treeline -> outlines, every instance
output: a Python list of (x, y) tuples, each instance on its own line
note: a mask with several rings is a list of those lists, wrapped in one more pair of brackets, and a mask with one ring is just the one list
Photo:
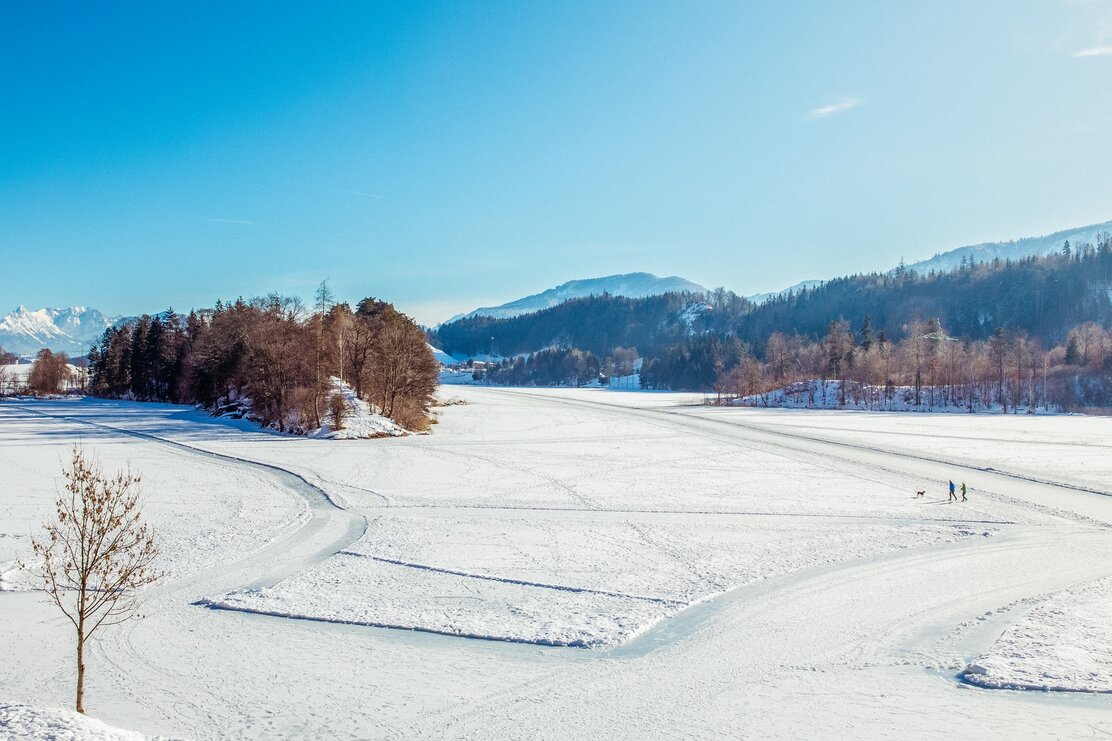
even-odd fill
[(867, 314), (877, 331), (884, 330), (891, 339), (902, 338), (914, 317), (935, 318), (954, 336), (971, 340), (985, 340), (999, 328), (1024, 333), (1048, 346), (1062, 341), (1073, 326), (1090, 321), (1107, 326), (1112, 320), (1112, 307), (1108, 292), (1112, 287), (1112, 242), (1103, 237), (1096, 245), (1064, 245), (1060, 253), (1048, 256), (979, 263), (964, 263), (954, 271), (923, 274), (902, 267), (885, 274), (860, 275), (832, 280), (810, 289), (777, 297), (751, 310), (735, 328), (740, 339), (759, 348), (774, 332), (797, 333), (814, 340), (825, 336), (830, 320), (844, 318), (859, 327)]
[(601, 369), (600, 359), (594, 353), (577, 349), (561, 348), (548, 348), (528, 355), (504, 360), (487, 368), (484, 380), (497, 385), (524, 386), (582, 386), (599, 380)]
[[(1010, 410), (1046, 408), (1074, 409), (1108, 407), (1112, 398), (1112, 332), (1091, 321), (1070, 330), (1064, 342), (1049, 348), (1025, 333), (999, 328), (986, 340), (961, 340), (947, 334), (937, 319), (928, 321), (914, 320), (905, 329), (902, 341), (889, 341), (883, 330), (874, 333), (869, 316), (856, 328), (844, 319), (829, 323), (826, 335), (816, 342), (800, 335), (771, 334), (759, 355), (743, 344), (739, 360), (718, 365), (712, 387), (723, 400), (742, 398), (755, 405), (768, 403), (768, 393), (811, 379), (836, 380), (840, 403), (882, 409), (908, 405), (919, 408), (961, 407), (971, 411), (988, 408)], [(652, 374), (645, 374), (642, 381), (653, 384)]]
[(333, 415), (335, 389), (332, 376), (348, 383), (378, 411), (411, 430), (424, 429), (429, 423), (428, 411), (438, 380), (438, 365), (426, 343), (424, 331), (390, 304), (367, 297), (353, 310), (346, 304), (333, 302), (326, 285), (321, 285), (315, 310), (307, 311), (299, 300), (274, 295), (225, 303), (183, 316), (170, 310), (156, 316), (145, 315), (125, 325), (108, 329), (89, 355), (90, 393), (104, 397), (200, 404), (214, 411), (240, 406), (263, 424), (285, 431), (305, 431), (321, 427)]
[[(891, 386), (926, 384), (924, 374), (942, 382), (947, 399), (975, 397), (974, 403), (1009, 404), (1031, 394), (1031, 367), (1044, 366), (1037, 383), (1039, 398), (1058, 400), (1064, 406), (1110, 404), (1103, 361), (1066, 362), (1069, 338), (1099, 347), (1096, 332), (1112, 326), (1112, 242), (1103, 237), (1096, 244), (1064, 245), (1057, 255), (980, 263), (966, 262), (953, 271), (921, 274), (902, 266), (889, 273), (840, 278), (756, 305), (721, 289), (708, 294), (673, 294), (638, 299), (604, 296), (575, 300), (537, 313), (508, 319), (476, 317), (441, 326), (433, 337), (448, 353), (517, 355), (545, 347), (584, 351), (604, 360), (619, 346), (639, 348), (644, 359), (640, 379), (645, 388), (709, 391), (722, 383), (723, 374), (748, 377), (751, 389), (800, 378), (840, 378)], [(527, 364), (511, 361), (516, 370), (499, 374), (504, 383), (544, 383), (548, 373), (529, 373)], [(957, 374), (959, 348), (966, 373), (963, 384), (943, 378), (936, 364), (940, 354)], [(1020, 383), (1000, 370), (1010, 362), (1025, 367), (1024, 393), (1018, 390)], [(926, 335), (943, 337), (929, 353), (922, 338)], [(974, 395), (970, 373), (983, 380)], [(761, 367), (760, 383), (755, 381), (754, 363)]]
[[(941, 344), (953, 367), (955, 347), (966, 348), (967, 367), (982, 368), (984, 355), (995, 357), (995, 393), (985, 385), (976, 396), (987, 404), (1013, 403), (1009, 384), (1000, 382), (1002, 357), (1026, 358), (1033, 352), (1047, 355), (1046, 396), (1056, 398), (1066, 407), (1091, 403), (1104, 392), (1103, 365), (1088, 363), (1082, 367), (1056, 362), (1071, 338), (1112, 325), (1112, 243), (1103, 238), (1097, 245), (1064, 246), (1061, 254), (979, 264), (965, 263), (952, 272), (921, 275), (901, 267), (889, 274), (842, 278), (773, 299), (749, 311), (737, 321), (733, 332), (692, 335), (646, 360), (641, 383), (650, 388), (709, 390), (721, 383), (721, 375), (743, 365), (739, 352), (749, 359), (775, 366), (772, 383), (809, 377), (842, 379), (850, 368), (856, 368), (862, 383), (919, 385), (925, 366), (937, 353), (927, 352), (924, 337), (945, 337)], [(987, 371), (977, 370), (977, 377), (988, 378)], [(745, 372), (752, 380), (754, 369)]]
[(615, 378), (631, 377), (636, 373), (639, 356), (636, 348), (618, 347), (601, 359), (592, 352), (572, 348), (550, 347), (537, 352), (504, 359), (496, 363), (475, 365), (474, 379), (497, 385), (518, 386), (566, 386), (605, 385)]
[(888, 273), (850, 276), (782, 295), (757, 306), (723, 288), (705, 295), (675, 293), (636, 299), (605, 295), (572, 300), (546, 310), (506, 319), (476, 316), (443, 325), (430, 333), (430, 341), (448, 353), (463, 356), (490, 355), (510, 357), (548, 347), (578, 348), (602, 358), (617, 346), (639, 347), (646, 358), (656, 358), (677, 371), (667, 373), (677, 387), (691, 385), (683, 378), (708, 379), (705, 371), (682, 369), (683, 355), (697, 357), (706, 350), (696, 339), (710, 333), (724, 341), (732, 336), (759, 350), (773, 333), (798, 334), (813, 341), (824, 337), (830, 321), (843, 318), (858, 327), (868, 314), (876, 331), (884, 331), (890, 339), (901, 340), (913, 318), (936, 318), (956, 338), (986, 340), (997, 328), (1024, 333), (1048, 347), (1061, 341), (1072, 326), (1089, 321), (1107, 326), (1112, 320), (1109, 291), (1112, 287), (1112, 243), (1103, 238), (1097, 245), (1065, 246), (1061, 255), (965, 264), (953, 271), (922, 274), (902, 267)]

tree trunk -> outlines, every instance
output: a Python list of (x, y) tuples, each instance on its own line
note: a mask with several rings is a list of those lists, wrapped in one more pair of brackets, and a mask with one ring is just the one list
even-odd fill
[(85, 713), (84, 698), (84, 676), (85, 672), (84, 655), (84, 643), (85, 639), (82, 628), (77, 628), (77, 669), (76, 692), (76, 711), (83, 714)]

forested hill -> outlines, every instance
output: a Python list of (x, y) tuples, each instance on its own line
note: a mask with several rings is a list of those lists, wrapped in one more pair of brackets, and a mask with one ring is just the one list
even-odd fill
[(472, 318), (440, 326), (431, 341), (455, 356), (500, 355), (509, 358), (548, 349), (547, 353), (500, 363), (489, 370), (489, 381), (514, 385), (575, 385), (629, 372), (629, 357), (643, 357), (642, 386), (707, 391), (721, 382), (721, 372), (755, 361), (767, 372), (772, 354), (780, 355), (772, 382), (787, 380), (782, 353), (770, 348), (790, 346), (796, 375), (818, 377), (851, 367), (892, 342), (921, 361), (917, 341), (923, 337), (963, 340), (971, 357), (997, 352), (997, 368), (1001, 351), (1046, 352), (1057, 362), (1068, 355), (1100, 375), (1112, 369), (1112, 242), (1103, 239), (1097, 246), (1081, 245), (1054, 255), (983, 263), (963, 262), (955, 271), (921, 274), (902, 266), (887, 274), (859, 275), (836, 279), (756, 305), (723, 289), (705, 294), (677, 293), (638, 299), (601, 296), (570, 301), (547, 310), (510, 319)]
[(905, 336), (910, 321), (936, 319), (951, 337), (973, 340), (985, 339), (999, 328), (1021, 331), (1049, 346), (1062, 340), (1071, 327), (1090, 320), (1107, 326), (1112, 320), (1112, 244), (1105, 242), (1096, 247), (1082, 247), (1065, 254), (964, 265), (951, 272), (921, 274), (902, 267), (888, 273), (839, 278), (756, 305), (722, 289), (708, 294), (674, 293), (638, 299), (601, 296), (573, 300), (543, 311), (507, 319), (473, 317), (442, 325), (433, 335), (433, 343), (455, 356), (496, 355), (511, 356), (552, 346), (577, 348), (603, 356), (617, 347), (636, 347), (646, 358), (666, 347), (709, 332), (724, 338), (735, 336), (759, 351), (774, 331), (815, 340), (824, 336), (831, 321), (844, 319), (859, 327), (869, 315), (873, 329), (894, 340)]
[(823, 336), (832, 320), (843, 319), (858, 327), (868, 314), (873, 327), (893, 339), (901, 338), (913, 319), (937, 319), (949, 335), (964, 340), (984, 340), (999, 328), (1023, 332), (1047, 345), (1061, 341), (1072, 326), (1091, 320), (1106, 325), (1112, 320), (1112, 245), (1106, 242), (1097, 248), (1082, 248), (1066, 254), (964, 265), (951, 272), (921, 274), (901, 267), (888, 274), (873, 274), (834, 279), (812, 289), (770, 300), (751, 311), (736, 326), (738, 337), (759, 348), (771, 333), (799, 334), (812, 340)]
[(456, 357), (492, 355), (511, 356), (553, 346), (578, 348), (602, 356), (616, 347), (635, 347), (645, 351), (680, 341), (692, 331), (703, 332), (710, 330), (727, 332), (752, 306), (748, 301), (726, 291), (708, 293), (670, 293), (640, 298), (629, 298), (607, 294), (574, 299), (541, 311), (509, 318), (498, 319), (485, 316), (469, 317), (442, 325), (431, 334), (430, 342)]

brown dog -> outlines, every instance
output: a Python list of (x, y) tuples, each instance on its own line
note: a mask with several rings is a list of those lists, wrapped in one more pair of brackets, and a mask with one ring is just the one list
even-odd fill
[(925, 490), (921, 490), (923, 491), (917, 491), (916, 494), (915, 498), (917, 498), (925, 496)]

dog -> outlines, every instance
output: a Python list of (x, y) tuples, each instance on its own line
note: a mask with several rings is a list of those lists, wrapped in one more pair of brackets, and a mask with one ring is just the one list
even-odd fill
[(923, 490), (921, 491), (916, 491), (916, 497), (914, 498), (924, 497), (926, 492), (927, 491)]

